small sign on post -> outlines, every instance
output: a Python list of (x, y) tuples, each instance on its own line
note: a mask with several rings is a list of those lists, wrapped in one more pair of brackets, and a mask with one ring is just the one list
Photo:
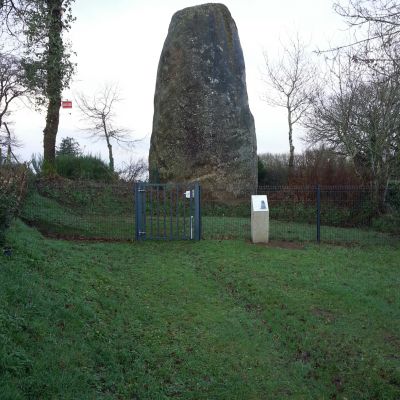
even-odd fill
[(71, 109), (72, 107), (72, 101), (66, 100), (64, 101), (62, 101), (61, 104), (62, 108), (64, 108)]
[(253, 243), (268, 243), (269, 239), (269, 211), (267, 197), (266, 195), (251, 195), (251, 235)]

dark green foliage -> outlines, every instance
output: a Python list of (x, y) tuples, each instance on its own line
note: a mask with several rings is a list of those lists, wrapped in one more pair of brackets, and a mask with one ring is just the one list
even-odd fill
[(19, 214), (22, 200), (25, 192), (26, 186), (27, 169), (25, 165), (17, 166), (19, 165), (8, 165), (6, 166), (0, 166), (0, 246), (4, 245), (5, 241), (5, 234), (15, 216)]
[(75, 182), (68, 181), (58, 184), (47, 184), (46, 182), (38, 185), (38, 192), (36, 194), (56, 202), (59, 206), (66, 207), (79, 213), (92, 212), (108, 214), (118, 214), (132, 213), (133, 201), (133, 192), (131, 184), (115, 184), (91, 182)]
[(378, 231), (384, 232), (388, 232), (395, 235), (400, 235), (400, 211), (394, 212), (382, 215), (373, 219), (372, 227)]
[(7, 193), (0, 192), (0, 246), (4, 245), (5, 239), (5, 232), (9, 227), (13, 217), (16, 204), (15, 198)]
[[(321, 210), (321, 224), (331, 226), (352, 228), (361, 227), (368, 227), (370, 226), (373, 213), (371, 205), (366, 203), (353, 208), (347, 207), (339, 207), (326, 204)], [(284, 204), (277, 204), (273, 206), (271, 216), (276, 219), (283, 221), (294, 221), (298, 223), (303, 223), (316, 224), (316, 205), (309, 205), (302, 203), (295, 203), (291, 202)]]
[(79, 143), (73, 138), (71, 137), (65, 137), (67, 138), (63, 138), (56, 152), (57, 157), (58, 156), (73, 156), (77, 157), (81, 155), (82, 153)]
[[(56, 173), (61, 177), (72, 180), (88, 180), (106, 182), (112, 182), (117, 180), (117, 175), (111, 172), (107, 164), (98, 156), (80, 154), (79, 148), (72, 142), (63, 147), (62, 153), (66, 152), (66, 154), (61, 154), (56, 157)], [(43, 157), (40, 155), (33, 155), (31, 163), (35, 173), (39, 177), (43, 175)]]
[[(279, 186), (283, 185), (287, 185), (288, 181), (289, 170), (288, 166), (289, 158), (289, 154), (275, 154), (267, 153), (259, 155), (259, 174), (262, 170), (262, 181), (260, 181), (260, 174), (259, 177), (259, 185)], [(262, 166), (261, 168), (260, 163)]]
[(263, 161), (258, 156), (258, 185), (264, 185), (266, 184), (267, 170)]
[(226, 217), (237, 217), (241, 218), (245, 217), (250, 218), (250, 213), (251, 211), (250, 206), (250, 202), (246, 201), (247, 202), (242, 202), (235, 204), (227, 204), (222, 202), (212, 201), (204, 201), (202, 204), (202, 215), (210, 217), (216, 216), (215, 217), (221, 216)]
[(395, 235), (400, 235), (400, 181), (393, 181), (388, 184), (388, 186), (386, 194), (385, 213), (377, 216), (372, 220), (372, 227), (378, 231), (384, 232), (388, 232)]
[(111, 182), (116, 179), (116, 175), (112, 173), (108, 167), (100, 157), (89, 155), (74, 156), (68, 155), (61, 155), (56, 158), (56, 170), (57, 174), (65, 178), (73, 180), (90, 180), (106, 182)]
[(394, 211), (400, 212), (400, 181), (393, 181), (388, 184), (388, 187), (386, 197), (386, 203), (391, 210)]

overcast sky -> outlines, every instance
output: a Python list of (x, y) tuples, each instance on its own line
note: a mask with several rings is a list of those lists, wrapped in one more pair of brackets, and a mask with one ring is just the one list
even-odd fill
[[(64, 92), (63, 99), (73, 100), (76, 93), (81, 92), (92, 94), (106, 83), (119, 83), (123, 100), (117, 110), (118, 124), (130, 129), (134, 138), (145, 138), (132, 150), (116, 149), (116, 165), (133, 158), (147, 157), (152, 126), (153, 102), (158, 61), (172, 15), (177, 10), (202, 3), (197, 1), (181, 0), (76, 0), (73, 11), (77, 19), (69, 35), (76, 54), (77, 71), (70, 89)], [(266, 88), (261, 79), (263, 64), (263, 49), (272, 55), (278, 51), (282, 41), (298, 33), (310, 45), (310, 49), (327, 48), (331, 44), (339, 43), (345, 31), (344, 22), (333, 12), (331, 0), (283, 0), (277, 1), (255, 0), (227, 0), (223, 3), (228, 7), (237, 25), (245, 59), (248, 91), (250, 107), (255, 119), (258, 147), (258, 152), (288, 152), (286, 117), (284, 110), (270, 107), (259, 98)], [(32, 153), (42, 153), (42, 133), (46, 115), (20, 107), (13, 117), (15, 133), (25, 146), (18, 151), (23, 159), (29, 159)], [(98, 154), (107, 159), (105, 144), (91, 142), (80, 128), (84, 127), (74, 101), (72, 110), (61, 110), (58, 143), (63, 137), (71, 136), (78, 140), (86, 152)], [(303, 146), (299, 140), (302, 132), (298, 129), (295, 133), (296, 150)]]

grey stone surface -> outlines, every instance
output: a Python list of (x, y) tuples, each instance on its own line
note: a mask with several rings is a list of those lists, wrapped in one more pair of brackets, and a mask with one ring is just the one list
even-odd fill
[(172, 18), (159, 62), (154, 103), (153, 127), (149, 157), (150, 180), (154, 182), (177, 182), (199, 180), (206, 191), (216, 191), (219, 198), (233, 198), (254, 193), (257, 181), (257, 162), (254, 120), (249, 108), (246, 84), (244, 59), (236, 25), (227, 7), (221, 4), (212, 3), (186, 8), (175, 13)]

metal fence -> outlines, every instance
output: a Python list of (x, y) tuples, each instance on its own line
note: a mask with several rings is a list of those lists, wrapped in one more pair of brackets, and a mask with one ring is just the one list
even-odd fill
[(139, 182), (135, 184), (135, 240), (201, 240), (201, 218), (200, 205), (201, 201), (200, 186), (198, 182), (186, 184), (154, 184)]
[[(373, 195), (371, 188), (350, 186), (259, 186), (256, 194), (267, 194), (270, 213), (270, 239), (277, 241), (298, 241), (338, 243), (361, 243), (365, 244), (384, 243), (398, 243), (400, 212), (400, 201), (399, 194), (387, 192), (385, 197), (394, 201), (386, 203), (387, 214), (379, 216), (375, 213)], [(250, 199), (234, 201), (228, 204), (209, 199), (203, 202), (203, 236), (211, 238), (250, 238)], [(381, 196), (388, 190), (381, 188)]]
[(87, 182), (64, 181), (60, 182), (47, 182), (39, 181), (32, 186), (27, 197), (20, 217), (28, 224), (37, 228), (46, 235), (51, 237), (86, 240), (123, 241), (134, 240), (135, 232), (135, 208), (133, 192), (133, 185), (124, 183), (110, 184)]
[[(270, 212), (270, 241), (282, 241), (374, 244), (379, 243), (399, 243), (400, 201), (398, 194), (387, 193), (387, 215), (377, 216), (373, 211), (371, 189), (363, 187), (334, 187), (330, 186), (298, 187), (265, 186), (258, 188), (257, 194), (267, 194)], [(104, 184), (84, 182), (66, 182), (38, 182), (32, 187), (21, 215), (22, 219), (48, 236), (82, 240), (135, 241), (135, 219), (134, 187), (130, 184)], [(250, 240), (250, 198), (222, 201), (217, 199), (223, 197), (203, 190), (201, 203), (202, 239), (241, 239)], [(171, 238), (167, 235), (158, 235), (162, 240)], [(149, 213), (148, 224), (152, 221)]]

